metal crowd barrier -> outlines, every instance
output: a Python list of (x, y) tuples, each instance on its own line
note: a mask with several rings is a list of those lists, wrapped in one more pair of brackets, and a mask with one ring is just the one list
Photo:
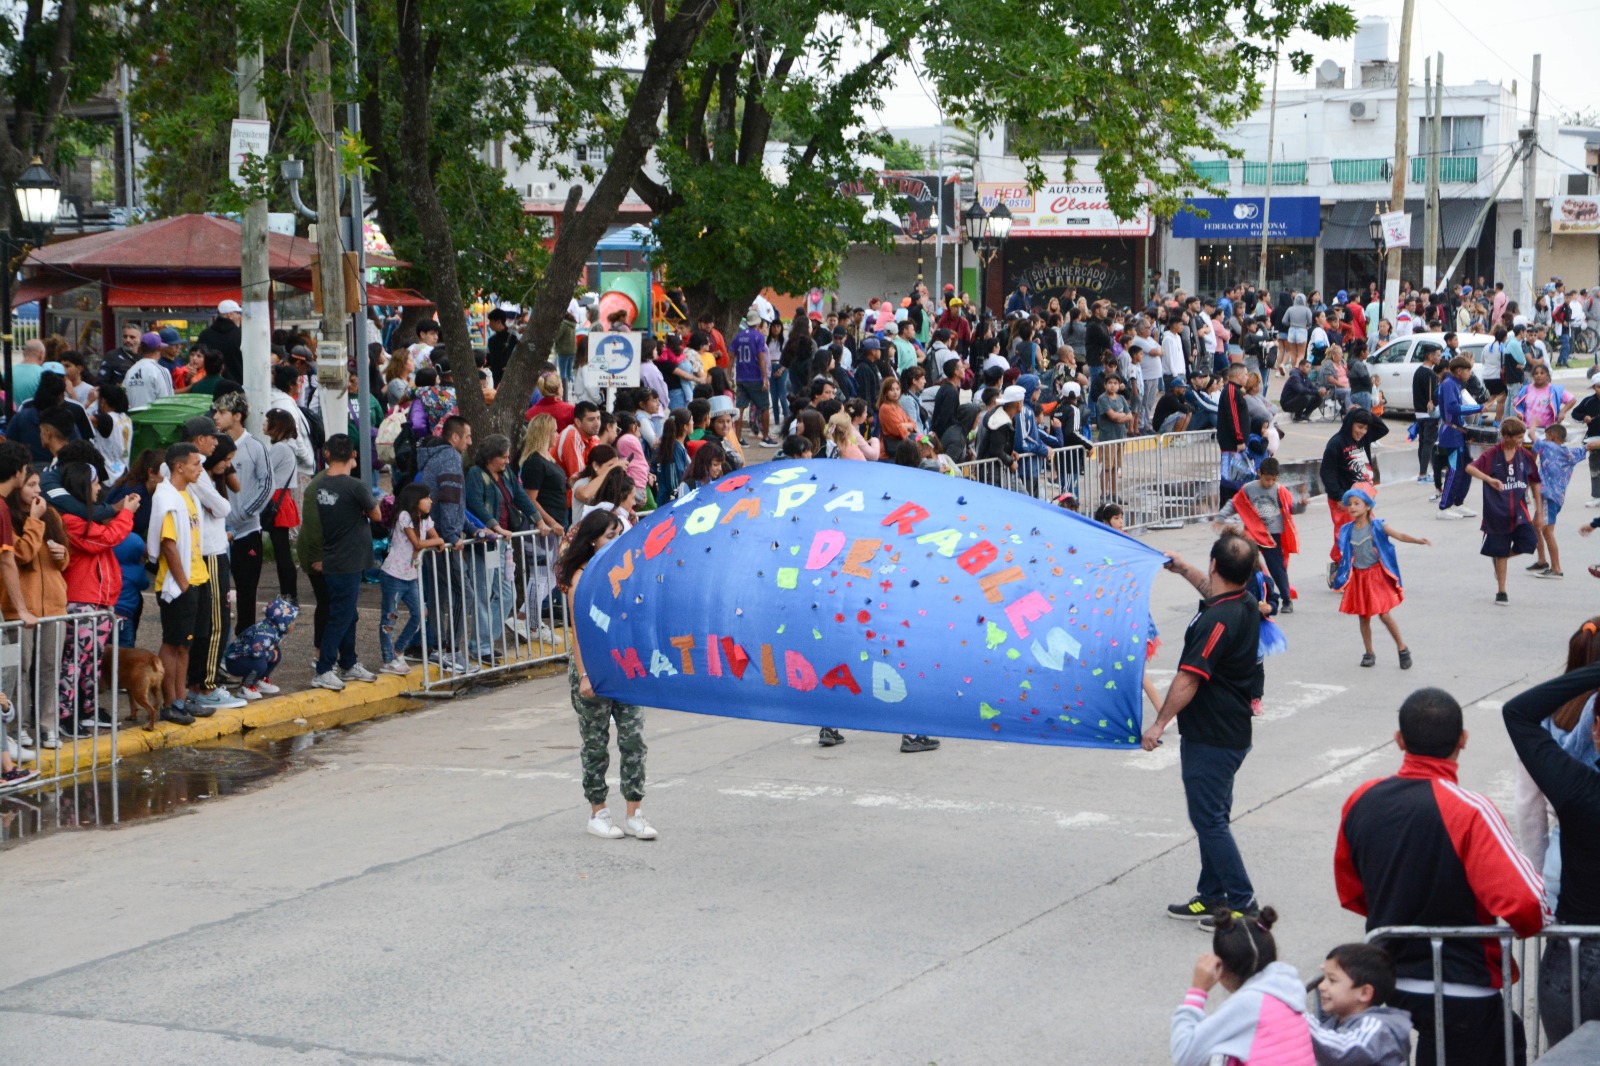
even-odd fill
[(115, 617), (109, 609), (85, 613), (41, 617), (34, 628), (25, 628), (20, 621), (0, 623), (0, 686), (10, 706), (0, 709), (0, 744), (23, 769), (42, 768), (50, 751), (49, 769), (19, 786), (20, 791), (69, 780), (113, 766), (116, 760), (120, 702)]
[(1090, 515), (1104, 503), (1115, 502), (1122, 506), (1127, 529), (1159, 528), (1213, 516), (1220, 510), (1219, 485), (1221, 454), (1213, 430), (1143, 436), (1095, 444), (1090, 450), (1077, 446), (1052, 449), (1047, 456), (1021, 456), (1015, 473), (998, 459), (975, 460), (957, 466), (961, 476), (1049, 500), (1068, 490), (1079, 500), (1080, 512)]
[(420, 634), (425, 691), (431, 692), (451, 687), (464, 680), (491, 676), (565, 658), (570, 644), (564, 599), (556, 590), (555, 575), (559, 538), (529, 530), (502, 537), (465, 538), (453, 546), (421, 552), (418, 562), (418, 589), (425, 607)]
[(1582, 1026), (1579, 943), (1586, 940), (1600, 940), (1600, 926), (1548, 925), (1532, 937), (1520, 938), (1506, 925), (1473, 927), (1391, 926), (1374, 929), (1365, 938), (1368, 943), (1397, 939), (1427, 939), (1431, 948), (1436, 1066), (1448, 1066), (1444, 1037), (1443, 942), (1450, 939), (1494, 939), (1501, 943), (1502, 986), (1501, 991), (1504, 1025), (1504, 1060), (1507, 1066), (1513, 1066), (1515, 1059), (1512, 1017), (1514, 1013), (1526, 1019), (1530, 985), (1533, 990), (1534, 1013), (1531, 1028), (1525, 1024), (1528, 1062), (1539, 1059), (1543, 1042), (1542, 1007), (1538, 994), (1538, 975), (1542, 962), (1542, 952), (1535, 952), (1531, 965), (1526, 948), (1528, 940), (1564, 940), (1568, 943), (1571, 989), (1571, 1032)]

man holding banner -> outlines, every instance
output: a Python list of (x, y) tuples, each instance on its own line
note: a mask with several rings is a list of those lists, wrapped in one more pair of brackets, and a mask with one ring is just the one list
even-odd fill
[(1154, 723), (1143, 733), (1142, 748), (1151, 752), (1163, 743), (1162, 735), (1173, 718), (1179, 718), (1181, 768), (1189, 819), (1198, 836), (1201, 870), (1193, 898), (1167, 907), (1170, 918), (1199, 921), (1201, 929), (1211, 931), (1214, 912), (1224, 907), (1241, 916), (1259, 911), (1254, 891), (1230, 827), (1234, 777), (1251, 749), (1253, 712), (1264, 691), (1264, 675), (1259, 652), (1261, 604), (1247, 589), (1259, 564), (1256, 545), (1235, 533), (1224, 534), (1213, 544), (1207, 575), (1171, 554), (1166, 567), (1192, 583), (1205, 597), (1186, 631), (1179, 668)]

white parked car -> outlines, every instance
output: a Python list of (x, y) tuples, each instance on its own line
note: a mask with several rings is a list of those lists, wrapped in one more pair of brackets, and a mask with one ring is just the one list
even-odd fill
[[(1416, 370), (1429, 347), (1445, 351), (1444, 333), (1424, 332), (1394, 340), (1370, 355), (1368, 361), (1374, 381), (1384, 394), (1387, 413), (1413, 413), (1412, 384)], [(1475, 364), (1481, 364), (1485, 349), (1494, 341), (1491, 335), (1474, 333), (1458, 333), (1459, 351), (1472, 357)]]

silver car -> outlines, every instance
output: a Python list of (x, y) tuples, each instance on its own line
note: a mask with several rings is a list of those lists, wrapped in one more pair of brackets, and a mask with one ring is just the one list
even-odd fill
[[(1368, 363), (1375, 383), (1384, 393), (1387, 413), (1413, 413), (1412, 385), (1415, 372), (1430, 347), (1445, 352), (1444, 333), (1424, 332), (1393, 340), (1369, 356)], [(1469, 355), (1476, 365), (1482, 365), (1485, 350), (1495, 339), (1490, 335), (1474, 333), (1458, 333), (1459, 353)]]

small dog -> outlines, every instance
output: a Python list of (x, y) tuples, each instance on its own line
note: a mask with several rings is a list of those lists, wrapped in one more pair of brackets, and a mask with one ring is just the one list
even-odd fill
[[(116, 647), (119, 689), (129, 694), (130, 718), (137, 719), (137, 712), (142, 709), (147, 713), (148, 728), (155, 728), (162, 700), (162, 686), (165, 670), (156, 653), (144, 649)], [(100, 690), (105, 691), (110, 689), (112, 675), (106, 664), (102, 663)]]

